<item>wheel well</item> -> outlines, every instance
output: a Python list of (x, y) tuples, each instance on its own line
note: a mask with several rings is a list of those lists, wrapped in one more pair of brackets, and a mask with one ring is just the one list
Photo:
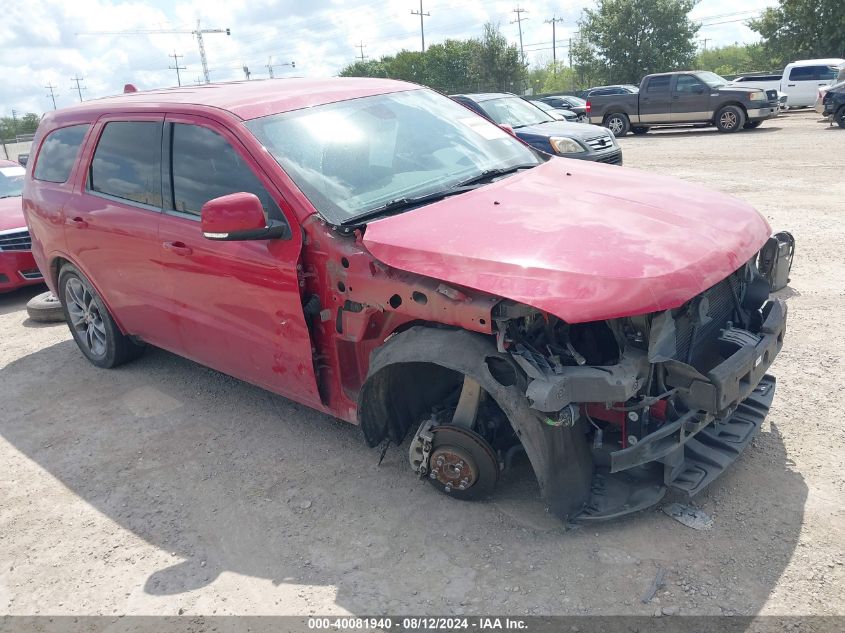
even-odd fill
[(624, 116), (630, 120), (630, 118), (626, 113), (618, 111), (614, 111), (608, 113), (604, 116), (603, 121), (607, 121), (611, 116), (618, 115)]
[(49, 275), (58, 294), (58, 278), (61, 270), (64, 265), (71, 262), (63, 257), (56, 257), (51, 261), (50, 266)]

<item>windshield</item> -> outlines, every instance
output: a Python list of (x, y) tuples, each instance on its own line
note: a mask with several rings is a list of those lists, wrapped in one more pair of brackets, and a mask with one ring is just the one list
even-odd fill
[(708, 71), (700, 72), (695, 75), (697, 78), (706, 84), (711, 88), (716, 88), (727, 85), (728, 81), (719, 75)]
[(542, 156), (488, 121), (448, 98), (428, 90), (420, 89), (348, 100), (255, 119), (245, 123), (321, 214), (333, 224), (342, 224), (398, 199), (422, 197), (446, 190), (489, 171), (536, 165), (544, 161)]
[(25, 168), (16, 164), (12, 166), (0, 166), (0, 198), (15, 197), (21, 196), (24, 182)]
[(497, 98), (477, 103), (491, 119), (498, 124), (510, 125), (513, 129), (553, 121), (550, 116), (535, 106), (528, 103), (518, 96)]

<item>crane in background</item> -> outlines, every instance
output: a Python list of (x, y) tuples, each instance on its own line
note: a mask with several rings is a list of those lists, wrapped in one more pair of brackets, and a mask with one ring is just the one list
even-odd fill
[(78, 35), (129, 35), (133, 36), (157, 34), (190, 34), (196, 37), (202, 66), (205, 83), (210, 83), (210, 76), (204, 44), (203, 37), (204, 34), (223, 34), (230, 35), (230, 29), (203, 29), (200, 24), (200, 20), (197, 20), (197, 28), (193, 30), (163, 29), (147, 29), (123, 31), (97, 31), (78, 33)]
[(272, 55), (268, 60), (268, 64), (265, 66), (268, 70), (270, 79), (274, 78), (274, 68), (286, 66), (290, 66), (291, 68), (295, 68), (295, 61), (293, 61), (286, 63), (273, 64), (272, 59)]

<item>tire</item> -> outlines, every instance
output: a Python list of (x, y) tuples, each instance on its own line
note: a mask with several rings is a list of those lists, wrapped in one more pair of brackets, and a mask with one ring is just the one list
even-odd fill
[(143, 346), (136, 344), (118, 328), (102, 300), (85, 277), (72, 265), (66, 264), (60, 271), (58, 287), (62, 300), (63, 314), (73, 337), (83, 355), (95, 366), (103, 368), (113, 368), (136, 358), (143, 353)]
[(603, 123), (604, 127), (608, 128), (613, 133), (615, 137), (622, 137), (626, 135), (630, 129), (630, 122), (627, 116), (623, 113), (613, 113), (606, 116)]
[(764, 122), (762, 121), (748, 121), (742, 126), (746, 129), (755, 129), (759, 127)]
[(32, 321), (48, 323), (65, 321), (65, 318), (63, 306), (56, 296), (50, 291), (37, 295), (28, 301), (26, 308), (28, 316)]
[(635, 135), (645, 135), (649, 130), (649, 128), (640, 126), (635, 126), (631, 128), (631, 132)]
[(719, 132), (726, 133), (731, 133), (743, 128), (746, 120), (745, 114), (739, 106), (727, 105), (720, 109), (716, 114), (714, 121), (715, 125)]
[(834, 118), (839, 127), (845, 129), (845, 106), (841, 106), (835, 113)]

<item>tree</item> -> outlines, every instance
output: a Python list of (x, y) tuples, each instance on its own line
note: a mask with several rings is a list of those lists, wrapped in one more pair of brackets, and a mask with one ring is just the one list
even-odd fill
[(472, 66), (473, 75), (477, 81), (476, 91), (493, 91), (522, 92), (524, 87), (526, 69), (521, 61), (518, 49), (513, 45), (509, 45), (506, 38), (501, 33), (497, 24), (487, 23), (484, 27), (484, 33), (480, 43), (480, 47), (474, 58)]
[(769, 54), (777, 60), (780, 67), (795, 59), (836, 57), (845, 58), (845, 12), (843, 8), (842, 0), (779, 0), (779, 6), (765, 10), (759, 19), (753, 20), (749, 23), (749, 27), (760, 34), (763, 39), (763, 44)]
[(392, 59), (385, 57), (379, 60), (357, 61), (345, 67), (339, 72), (339, 76), (344, 77), (367, 77), (388, 78), (387, 60)]
[(29, 113), (17, 118), (16, 122), (12, 117), (4, 117), (0, 118), (0, 138), (5, 139), (9, 139), (13, 138), (17, 135), (33, 134), (37, 128), (41, 117), (35, 113)]
[(583, 43), (579, 61), (584, 68), (595, 72), (598, 66), (603, 67), (606, 81), (617, 83), (638, 83), (642, 76), (650, 73), (668, 71), (690, 67), (695, 55), (695, 39), (699, 26), (688, 19), (688, 14), (696, 4), (696, 0), (598, 0), (597, 9), (585, 9), (579, 22)]
[(443, 43), (430, 45), (425, 52), (426, 85), (447, 94), (450, 94), (472, 90), (470, 79), (472, 70), (473, 61), (479, 53), (481, 44), (477, 39), (460, 40), (450, 39)]
[(698, 54), (694, 63), (694, 68), (698, 70), (708, 70), (723, 75), (770, 71), (779, 67), (779, 61), (773, 60), (760, 42), (746, 45), (732, 45), (712, 48)]

